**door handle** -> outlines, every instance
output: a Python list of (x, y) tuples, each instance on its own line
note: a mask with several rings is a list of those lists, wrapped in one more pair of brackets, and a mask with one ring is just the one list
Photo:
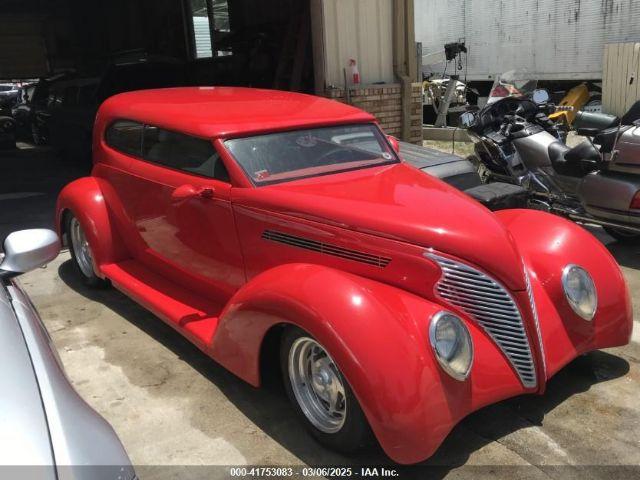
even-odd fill
[(214, 196), (214, 189), (210, 187), (205, 187), (197, 190), (197, 195), (201, 198), (208, 199), (212, 199)]
[(171, 199), (173, 203), (180, 203), (184, 201), (189, 199), (199, 197), (197, 198), (209, 199), (213, 198), (214, 194), (214, 189), (211, 187), (196, 188), (191, 185), (187, 184), (176, 188), (171, 195)]

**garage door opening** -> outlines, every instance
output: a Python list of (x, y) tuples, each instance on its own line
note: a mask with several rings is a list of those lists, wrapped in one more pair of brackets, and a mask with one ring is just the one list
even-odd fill
[[(16, 0), (0, 14), (0, 25), (12, 26), (0, 30), (0, 80), (4, 78), (20, 89), (24, 86), (20, 79), (32, 79), (26, 87), (35, 90), (31, 95), (15, 95), (3, 111), (5, 115), (16, 112), (16, 130), (18, 138), (40, 145), (53, 145), (68, 158), (86, 159), (90, 157), (93, 120), (100, 104), (108, 97), (122, 92), (151, 88), (198, 85), (211, 86), (219, 85), (256, 87), (314, 93), (314, 77), (310, 6), (311, 0), (141, 0), (134, 2), (119, 0), (104, 2), (81, 0), (25, 0), (21, 3)], [(3, 45), (24, 45), (19, 49), (6, 49)]]
[(247, 0), (189, 0), (190, 47), (194, 76), (198, 84), (235, 85), (309, 92), (313, 91), (313, 73), (309, 1), (289, 0), (265, 0), (258, 2)]

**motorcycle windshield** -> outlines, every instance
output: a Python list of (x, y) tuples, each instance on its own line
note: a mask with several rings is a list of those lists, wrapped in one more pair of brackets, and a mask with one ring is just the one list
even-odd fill
[(530, 74), (525, 70), (512, 70), (503, 73), (497, 76), (493, 84), (487, 103), (493, 103), (501, 99), (509, 97), (530, 97), (537, 87), (537, 80), (532, 78)]

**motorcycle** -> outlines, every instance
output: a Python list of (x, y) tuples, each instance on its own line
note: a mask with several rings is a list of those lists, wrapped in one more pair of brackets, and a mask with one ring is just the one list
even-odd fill
[[(460, 118), (461, 126), (466, 128), (474, 144), (474, 155), (468, 158), (474, 163), (485, 182), (507, 182), (524, 187), (528, 193), (527, 206), (560, 215), (580, 223), (601, 225), (612, 237), (625, 242), (640, 242), (640, 121), (603, 130), (596, 128), (582, 128), (577, 132), (588, 139), (572, 148), (564, 143), (564, 131), (547, 116), (556, 111), (556, 106), (550, 103), (548, 91), (536, 88), (535, 82), (517, 83), (510, 79), (512, 83), (509, 88), (494, 89), (502, 96), (488, 102), (486, 106), (476, 112), (466, 112)], [(499, 84), (502, 88), (506, 80), (498, 79)]]

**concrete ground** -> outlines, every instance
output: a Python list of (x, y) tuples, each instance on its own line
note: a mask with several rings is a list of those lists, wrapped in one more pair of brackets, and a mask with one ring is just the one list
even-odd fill
[[(390, 464), (384, 454), (377, 450), (353, 457), (343, 457), (322, 448), (301, 429), (280, 387), (253, 389), (217, 365), (162, 322), (116, 290), (90, 290), (78, 282), (67, 252), (63, 253), (46, 268), (24, 275), (20, 280), (36, 305), (65, 365), (69, 378), (83, 397), (114, 426), (142, 478), (213, 478), (227, 475), (227, 470), (178, 467), (188, 465), (333, 465)], [(469, 416), (455, 428), (434, 457), (425, 463), (429, 477), (446, 478), (631, 478), (640, 476), (640, 340), (636, 334), (632, 343), (626, 347), (591, 353), (574, 361), (549, 382), (545, 395), (518, 397), (486, 408)], [(0, 171), (4, 180), (0, 185), (0, 225), (5, 233), (10, 228), (50, 224), (55, 196), (62, 183), (85, 170), (86, 166), (69, 166), (47, 149), (27, 152), (21, 150), (13, 154), (0, 153)], [(594, 230), (621, 264), (632, 293), (636, 315), (640, 320), (640, 247), (627, 247), (616, 243), (600, 231)], [(425, 477), (425, 470), (413, 469), (400, 471)], [(149, 467), (156, 465), (174, 465), (175, 469)]]

